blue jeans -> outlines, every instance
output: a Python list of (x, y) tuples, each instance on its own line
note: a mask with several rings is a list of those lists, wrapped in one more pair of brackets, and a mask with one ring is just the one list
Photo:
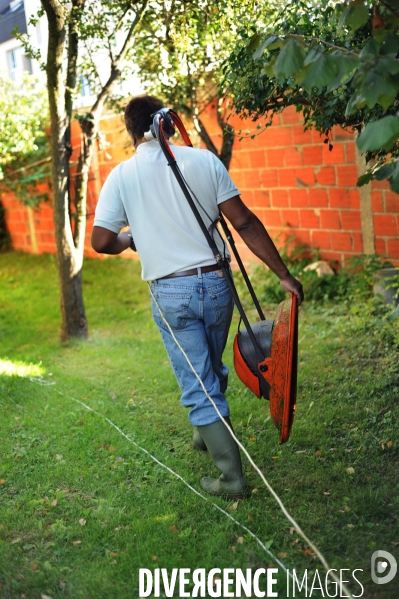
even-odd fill
[[(199, 271), (199, 275), (156, 280), (151, 282), (151, 289), (165, 318), (203, 383), (207, 391), (214, 401), (223, 417), (229, 416), (229, 407), (224, 394), (227, 388), (228, 369), (222, 361), (222, 354), (226, 343), (233, 310), (233, 300), (225, 279), (220, 273), (214, 271), (205, 273)], [(190, 408), (189, 417), (193, 426), (200, 426), (210, 424), (220, 419), (217, 413), (173, 338), (161, 316), (153, 299), (152, 310), (154, 319), (159, 329), (174, 372), (182, 393), (181, 402), (185, 407)]]

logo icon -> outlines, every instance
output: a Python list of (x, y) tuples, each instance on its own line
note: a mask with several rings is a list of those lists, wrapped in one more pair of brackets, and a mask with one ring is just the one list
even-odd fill
[(397, 572), (397, 564), (396, 560), (393, 555), (386, 551), (380, 550), (374, 552), (371, 558), (371, 576), (374, 583), (379, 584), (385, 584), (390, 582), (395, 576)]

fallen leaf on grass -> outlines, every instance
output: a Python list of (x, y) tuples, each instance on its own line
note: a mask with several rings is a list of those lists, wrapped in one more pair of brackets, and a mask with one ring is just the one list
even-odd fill
[(21, 538), (15, 538), (12, 542), (11, 540), (11, 544), (16, 544), (20, 542), (21, 540)]
[(249, 521), (252, 521), (252, 519), (251, 515), (248, 515), (247, 518)]
[(108, 448), (108, 451), (112, 452), (115, 451), (116, 448), (111, 444)]
[(255, 487), (252, 491), (253, 495), (254, 494), (258, 493), (258, 489), (256, 488)]
[(86, 524), (86, 520), (84, 518), (80, 518), (82, 519), (79, 519), (79, 523), (81, 526), (85, 526)]
[(230, 550), (234, 552), (236, 550), (236, 546), (232, 546), (231, 545)]
[(256, 441), (256, 437), (251, 436), (250, 439), (251, 442)]
[(393, 446), (393, 442), (392, 441), (388, 441), (387, 446), (389, 448), (391, 448)]
[(113, 551), (110, 551), (109, 554), (110, 556), (114, 557), (118, 555), (118, 553)]
[(354, 528), (355, 525), (353, 524), (347, 524), (346, 526), (349, 528)]
[(237, 539), (237, 543), (239, 544), (243, 544), (244, 542), (244, 538), (242, 537), (238, 537)]
[(80, 540), (76, 540), (72, 542), (72, 544), (77, 545), (81, 544), (83, 542)]
[(155, 555), (151, 557), (152, 561), (156, 561), (157, 559), (157, 555), (156, 557)]
[(36, 563), (30, 563), (30, 568), (34, 570), (36, 570), (38, 566)]
[(279, 557), (283, 558), (287, 557), (287, 552), (279, 552), (278, 555)]
[(59, 454), (56, 454), (56, 459), (58, 460), (62, 460), (62, 458), (63, 456)]
[(231, 512), (232, 511), (236, 511), (238, 507), (239, 501), (236, 502), (231, 505), (232, 506), (227, 507), (227, 511)]
[(355, 472), (354, 468), (352, 467), (348, 467), (347, 469), (346, 467), (346, 472), (349, 474), (354, 474)]
[(312, 555), (313, 553), (314, 552), (310, 549), (306, 549), (304, 552), (304, 555)]
[(53, 500), (50, 505), (53, 507), (55, 507), (57, 504), (57, 500)]
[(315, 457), (318, 458), (322, 456), (322, 454), (320, 450), (319, 450), (315, 452)]
[(172, 532), (178, 532), (177, 526), (175, 525), (173, 525), (169, 527), (169, 530)]
[(52, 599), (50, 596), (43, 594), (41, 594), (41, 599)]
[(116, 560), (112, 560), (110, 563), (110, 565), (116, 565), (117, 563), (117, 561)]
[(0, 479), (0, 484), (5, 484), (6, 483), (6, 479)]

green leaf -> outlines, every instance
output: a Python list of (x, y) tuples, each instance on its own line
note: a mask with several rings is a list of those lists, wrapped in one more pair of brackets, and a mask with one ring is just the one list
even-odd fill
[(317, 87), (319, 91), (324, 87), (330, 84), (335, 78), (337, 70), (336, 64), (331, 56), (327, 54), (321, 54), (317, 60), (311, 64), (306, 76), (302, 82), (302, 86), (310, 92), (313, 87)]
[(392, 191), (399, 193), (399, 160), (396, 160), (394, 164), (395, 164), (395, 168), (394, 172), (390, 178), (389, 180), (390, 186)]
[(388, 33), (381, 43), (381, 47), (380, 54), (383, 55), (389, 55), (396, 56), (399, 51), (399, 36), (395, 33)]
[(383, 149), (388, 151), (399, 136), (399, 118), (391, 115), (374, 122), (368, 124), (362, 132), (356, 142), (358, 148), (361, 153)]
[(359, 91), (360, 97), (365, 99), (367, 105), (371, 110), (378, 101), (383, 107), (385, 111), (395, 99), (399, 90), (399, 82), (393, 82), (379, 74), (373, 69), (367, 73)]
[(373, 178), (372, 172), (370, 171), (368, 171), (368, 172), (358, 178), (357, 183), (357, 187), (361, 187), (369, 183)]
[(356, 91), (350, 98), (346, 107), (345, 113), (345, 117), (347, 118), (352, 114), (355, 109), (359, 109), (365, 106), (366, 102), (365, 98), (362, 96)]
[(379, 73), (387, 75), (391, 75), (395, 74), (399, 72), (399, 61), (393, 58), (387, 57), (382, 57), (377, 59), (374, 67)]
[(305, 54), (305, 50), (298, 40), (289, 38), (286, 44), (282, 48), (278, 56), (274, 66), (274, 74), (279, 79), (286, 79), (292, 77), (299, 72), (303, 65)]
[(305, 66), (312, 63), (313, 62), (318, 59), (318, 58), (323, 51), (323, 46), (319, 45), (317, 45), (317, 47), (311, 49), (309, 53), (306, 56), (304, 63)]
[(336, 67), (337, 74), (333, 81), (329, 84), (327, 88), (327, 92), (333, 91), (342, 85), (350, 80), (353, 75), (355, 70), (361, 65), (361, 61), (357, 57), (338, 54), (336, 55), (329, 55), (334, 62)]
[(258, 46), (262, 38), (262, 37), (259, 33), (255, 33), (252, 37), (247, 47), (246, 48), (246, 52), (247, 54), (254, 51)]
[(349, 5), (344, 11), (339, 19), (338, 28), (339, 29), (346, 25), (355, 31), (367, 22), (369, 17), (369, 12), (367, 6), (363, 2), (363, 0), (353, 0)]
[(267, 38), (260, 44), (256, 50), (253, 55), (253, 60), (258, 60), (262, 55), (265, 49), (276, 41), (280, 41), (278, 40), (280, 39), (273, 35), (272, 35)]
[(392, 176), (395, 170), (395, 162), (391, 162), (383, 165), (379, 168), (375, 170), (374, 171), (374, 178), (379, 181), (387, 179)]
[(378, 55), (380, 48), (380, 44), (373, 38), (371, 38), (366, 44), (362, 50), (359, 56), (362, 59), (367, 58), (371, 56), (373, 57), (377, 55)]
[(264, 75), (266, 74), (269, 77), (274, 77), (274, 65), (277, 59), (277, 56), (272, 56), (269, 62), (268, 63), (264, 63), (264, 65), (261, 71), (261, 74)]

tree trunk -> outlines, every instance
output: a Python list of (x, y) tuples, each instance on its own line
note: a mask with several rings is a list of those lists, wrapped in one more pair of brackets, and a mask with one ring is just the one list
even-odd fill
[(233, 151), (233, 145), (235, 133), (234, 128), (223, 119), (221, 112), (221, 106), (222, 100), (220, 97), (217, 104), (217, 111), (216, 115), (218, 124), (222, 132), (222, 146), (219, 152), (212, 140), (199, 116), (195, 115), (191, 118), (193, 118), (194, 125), (206, 148), (217, 156), (228, 170), (230, 165)]
[(87, 337), (88, 332), (82, 292), (82, 273), (83, 253), (75, 247), (69, 215), (69, 167), (70, 145), (69, 133), (70, 122), (65, 105), (65, 85), (63, 77), (63, 61), (66, 31), (66, 26), (63, 7), (55, 0), (41, 0), (46, 11), (49, 25), (49, 37), (47, 62), (46, 66), (51, 124), (52, 154), (53, 206), (56, 250), (59, 277), (62, 321), (61, 336), (63, 340), (73, 337)]
[[(70, 214), (70, 184), (69, 159), (72, 151), (71, 142), (72, 99), (76, 83), (76, 75), (79, 34), (79, 19), (86, 0), (72, 0), (68, 13), (66, 8), (68, 3), (57, 0), (40, 0), (47, 15), (49, 30), (48, 54), (46, 67), (51, 123), (52, 153), (52, 170), (54, 205), (54, 221), (61, 300), (62, 326), (61, 336), (63, 340), (73, 337), (87, 337), (88, 331), (82, 292), (82, 271), (86, 225), (86, 208), (89, 171), (100, 119), (104, 106), (121, 75), (122, 64), (129, 50), (132, 38), (148, 5), (148, 0), (135, 3), (136, 13), (127, 33), (121, 50), (115, 59), (111, 57), (111, 72), (107, 82), (102, 88), (92, 109), (81, 122), (82, 136), (82, 149), (79, 157), (77, 174), (74, 191), (74, 215)], [(68, 35), (67, 67), (65, 72), (65, 42)], [(72, 230), (71, 215), (74, 225)]]

